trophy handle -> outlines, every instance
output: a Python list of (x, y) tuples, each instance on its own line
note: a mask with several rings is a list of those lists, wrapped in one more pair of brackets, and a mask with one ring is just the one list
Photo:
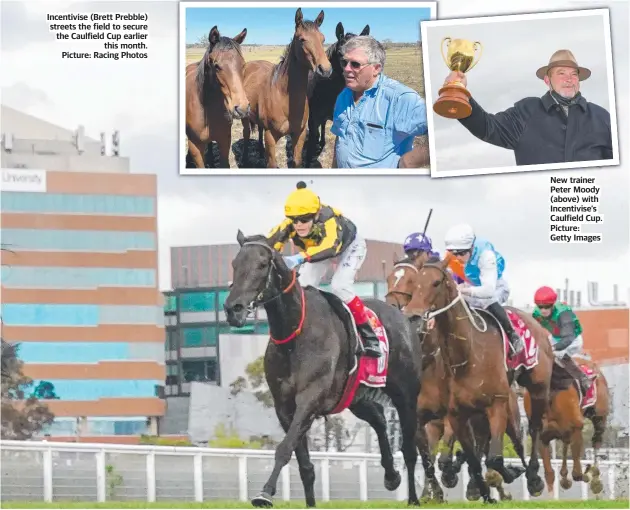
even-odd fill
[(468, 72), (478, 63), (481, 57), (482, 51), (482, 45), (481, 43), (477, 41), (478, 42), (474, 42), (473, 46), (476, 50), (478, 45), (479, 52), (476, 59), (467, 71)]
[(441, 54), (446, 65), (448, 69), (450, 69), (450, 65), (447, 60), (446, 56), (444, 52), (444, 42), (447, 41), (447, 48), (450, 43), (451, 39), (450, 37), (444, 37), (441, 42), (440, 48), (441, 50)]

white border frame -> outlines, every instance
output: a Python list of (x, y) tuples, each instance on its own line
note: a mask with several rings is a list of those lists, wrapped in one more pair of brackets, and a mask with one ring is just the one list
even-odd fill
[[(309, 1), (300, 3), (296, 2), (245, 2), (241, 1), (229, 2), (210, 2), (180, 1), (179, 6), (179, 58), (177, 71), (179, 76), (178, 83), (179, 106), (178, 117), (178, 160), (179, 166), (178, 175), (183, 176), (225, 176), (248, 175), (280, 175), (284, 176), (297, 175), (343, 175), (347, 176), (372, 175), (390, 175), (403, 176), (430, 175), (430, 169), (368, 169), (358, 168), (354, 169), (284, 168), (273, 169), (267, 168), (206, 168), (202, 169), (192, 168), (186, 168), (186, 154), (184, 146), (185, 134), (185, 80), (186, 52), (186, 11), (187, 7), (196, 8), (248, 8), (252, 7), (283, 8), (320, 8), (324, 9), (345, 8), (428, 8), (430, 12), (430, 20), (436, 20), (437, 1), (407, 2), (403, 1), (393, 2), (377, 2), (373, 1), (359, 2), (341, 2), (327, 1), (317, 2)], [(426, 79), (423, 78), (426, 93)]]
[[(427, 116), (429, 137), (430, 167), (432, 178), (444, 178), (477, 175), (516, 173), (549, 170), (560, 170), (569, 169), (578, 170), (593, 167), (607, 167), (620, 165), (617, 116), (614, 79), (609, 8), (597, 8), (585, 10), (571, 10), (522, 14), (487, 16), (475, 18), (442, 19), (423, 22), (421, 28), (423, 47), (424, 80), (427, 103)], [(434, 120), (432, 87), (430, 73), (428, 39), (427, 28), (437, 26), (457, 26), (490, 23), (497, 23), (507, 21), (522, 21), (540, 19), (567, 18), (593, 16), (598, 14), (603, 16), (609, 103), (610, 108), (613, 155), (612, 160), (604, 160), (548, 164), (527, 165), (495, 168), (484, 168), (461, 170), (445, 170), (439, 171), (436, 167), (434, 129)]]

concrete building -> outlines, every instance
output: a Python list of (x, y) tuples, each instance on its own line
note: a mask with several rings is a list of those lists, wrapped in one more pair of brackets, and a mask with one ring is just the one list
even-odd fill
[(73, 133), (2, 105), (2, 149), (1, 228), (2, 252), (2, 335), (6, 341), (20, 343), (19, 357), (25, 362), (24, 372), (35, 381), (35, 393), (46, 400), (57, 419), (45, 432), (53, 436), (97, 441), (135, 439), (142, 433), (157, 433), (157, 418), (164, 414), (163, 386), (165, 378), (163, 300), (158, 283), (156, 174), (130, 174), (128, 158), (119, 157), (117, 146), (118, 134), (114, 133), (112, 155), (106, 155), (105, 136), (99, 141), (86, 138), (82, 128)]

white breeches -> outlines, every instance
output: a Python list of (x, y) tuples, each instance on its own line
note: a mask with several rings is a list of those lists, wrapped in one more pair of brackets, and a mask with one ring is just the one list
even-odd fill
[(498, 279), (494, 295), (490, 298), (483, 298), (464, 296), (467, 303), (473, 307), (485, 309), (494, 302), (498, 302), (501, 306), (506, 303), (510, 293), (510, 289), (508, 283), (503, 279)]

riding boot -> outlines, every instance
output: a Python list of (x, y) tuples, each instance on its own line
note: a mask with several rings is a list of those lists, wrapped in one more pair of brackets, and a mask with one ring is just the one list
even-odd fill
[(578, 381), (583, 396), (585, 396), (591, 386), (592, 382), (590, 378), (584, 373), (574, 360), (569, 354), (565, 353), (562, 358), (563, 363), (564, 361), (564, 366), (568, 373)]
[(492, 313), (497, 319), (507, 334), (508, 338), (513, 350), (513, 354), (510, 357), (518, 355), (525, 347), (522, 339), (513, 328), (512, 324), (504, 308), (498, 303), (496, 302), (487, 307), (488, 311)]
[(370, 323), (364, 306), (362, 302), (358, 296), (357, 296), (347, 304), (355, 320), (356, 325), (363, 342), (364, 351), (366, 356), (371, 357), (378, 358), (382, 356), (379, 340)]

